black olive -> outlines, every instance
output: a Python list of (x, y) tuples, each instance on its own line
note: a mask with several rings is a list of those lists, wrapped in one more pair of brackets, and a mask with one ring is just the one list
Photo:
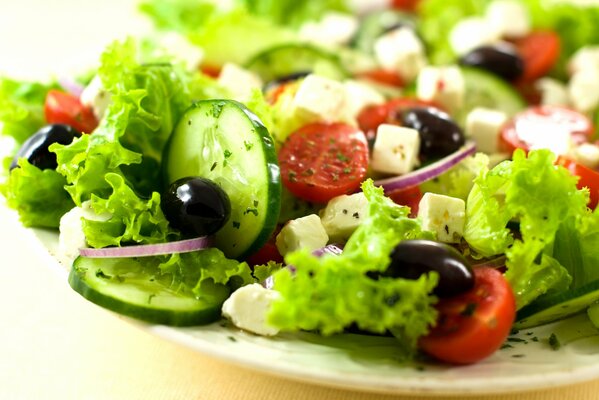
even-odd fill
[(437, 272), (439, 276), (439, 281), (433, 293), (441, 298), (451, 297), (466, 292), (474, 287), (474, 274), (467, 260), (458, 250), (446, 244), (428, 240), (406, 240), (399, 243), (391, 253), (391, 262), (385, 271), (379, 272), (370, 271), (367, 275), (374, 279), (382, 277), (417, 279), (423, 274), (433, 271)]
[(231, 206), (229, 197), (221, 187), (209, 179), (198, 177), (186, 177), (172, 183), (162, 196), (162, 209), (167, 219), (174, 228), (179, 229), (185, 236), (206, 236), (215, 233), (224, 226), (231, 214)]
[(454, 152), (464, 145), (465, 141), (465, 136), (462, 130), (452, 119), (448, 114), (434, 107), (415, 107), (398, 110), (397, 121), (403, 126), (415, 129), (419, 132), (421, 141), (420, 152), (420, 158), (424, 161), (432, 159), (441, 158)]
[(515, 47), (508, 43), (502, 43), (500, 44), (479, 46), (460, 58), (460, 64), (467, 66), (477, 67), (488, 71), (508, 81), (513, 81), (520, 77), (524, 71), (524, 62)]
[(79, 137), (81, 134), (70, 126), (61, 124), (54, 124), (45, 126), (28, 138), (21, 146), (11, 162), (10, 171), (18, 166), (18, 160), (23, 157), (31, 164), (41, 169), (56, 169), (57, 165), (56, 154), (47, 150), (51, 144), (56, 143), (67, 145), (71, 143), (75, 137)]
[(313, 72), (311, 71), (299, 71), (283, 76), (281, 76), (266, 83), (263, 88), (263, 92), (266, 93), (284, 84), (296, 81), (309, 75)]

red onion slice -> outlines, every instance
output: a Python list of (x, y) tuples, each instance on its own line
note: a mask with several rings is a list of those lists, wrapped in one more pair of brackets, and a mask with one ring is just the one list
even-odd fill
[(118, 258), (141, 257), (163, 255), (178, 253), (186, 253), (204, 249), (210, 247), (212, 243), (212, 238), (204, 236), (192, 239), (164, 243), (145, 245), (139, 245), (119, 247), (113, 247), (97, 249), (91, 248), (80, 248), (80, 256), (92, 258)]
[(386, 193), (397, 190), (419, 185), (442, 174), (469, 156), (476, 152), (476, 148), (475, 143), (469, 142), (459, 150), (423, 168), (414, 171), (407, 174), (391, 178), (374, 181), (374, 185), (383, 187)]
[(69, 77), (60, 77), (58, 80), (59, 85), (65, 90), (76, 97), (79, 97), (83, 91), (84, 87)]

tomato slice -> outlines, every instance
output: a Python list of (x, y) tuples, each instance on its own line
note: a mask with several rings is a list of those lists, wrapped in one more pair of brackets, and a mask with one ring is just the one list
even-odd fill
[(516, 315), (516, 306), (514, 294), (502, 273), (492, 268), (483, 267), (474, 269), (475, 279), (475, 287), (462, 295), (440, 300), (436, 307), (439, 312), (437, 324), (427, 336), (422, 337), (419, 343), (422, 350), (440, 360), (455, 364), (468, 364), (477, 362), (489, 356), (501, 346), (509, 334)]
[(206, 64), (200, 66), (200, 71), (204, 74), (215, 79), (219, 77), (221, 71), (221, 67), (214, 65), (210, 65)]
[(593, 124), (586, 116), (576, 111), (562, 107), (545, 105), (531, 107), (513, 117), (501, 130), (499, 147), (503, 151), (511, 153), (517, 148), (521, 148), (527, 151), (540, 148), (547, 148), (559, 155), (567, 152), (570, 140), (575, 144), (580, 144), (588, 141), (593, 134)]
[(82, 133), (91, 133), (97, 127), (98, 123), (91, 108), (84, 106), (76, 96), (68, 93), (53, 89), (48, 92), (46, 98), (44, 108), (45, 117), (48, 124), (65, 124), (70, 126)]
[(405, 83), (399, 74), (395, 71), (380, 68), (363, 72), (358, 74), (358, 77), (373, 81), (380, 84), (402, 88), (405, 86)]
[(555, 32), (549, 31), (535, 31), (521, 38), (513, 39), (512, 42), (516, 47), (523, 60), (524, 66), (524, 71), (519, 81), (527, 82), (531, 82), (547, 74), (553, 67), (556, 63), (559, 57), (561, 45), (560, 37)]
[(357, 128), (341, 123), (328, 124), (324, 123), (313, 123), (303, 127), (291, 134), (282, 146), (278, 155), (282, 182), (291, 193), (300, 198), (317, 203), (323, 203), (339, 195), (351, 193), (357, 190), (366, 176), (368, 164), (368, 147), (364, 133)]
[(374, 140), (378, 126), (385, 123), (388, 124), (398, 124), (397, 117), (397, 113), (404, 109), (416, 107), (433, 107), (440, 108), (436, 103), (415, 98), (406, 97), (406, 98), (393, 99), (383, 104), (365, 107), (359, 114), (357, 118), (359, 126), (366, 135), (367, 139), (370, 141)]
[(593, 170), (571, 159), (561, 156), (557, 158), (556, 164), (560, 165), (569, 170), (572, 175), (579, 177), (577, 184), (578, 189), (588, 188), (590, 196), (588, 207), (592, 209), (595, 209), (599, 201), (599, 172)]
[(413, 186), (408, 188), (400, 189), (396, 190), (386, 194), (387, 196), (397, 204), (406, 206), (410, 207), (410, 217), (414, 218), (418, 215), (419, 203), (423, 195), (421, 191), (418, 186)]
[(412, 12), (416, 11), (418, 6), (421, 1), (422, 0), (392, 0), (392, 7), (396, 9), (401, 10)]

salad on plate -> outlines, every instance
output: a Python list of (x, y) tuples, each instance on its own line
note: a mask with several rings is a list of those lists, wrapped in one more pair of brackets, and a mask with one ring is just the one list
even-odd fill
[(394, 337), (403, 361), (425, 358), (452, 364), (475, 364), (499, 350), (514, 329), (526, 329), (584, 313), (599, 328), (599, 216), (595, 210), (599, 197), (599, 146), (595, 127), (599, 114), (599, 6), (572, 1), (512, 0), (277, 1), (144, 0), (139, 7), (155, 24), (155, 33), (111, 43), (87, 72), (42, 83), (0, 78), (0, 124), (4, 142), (14, 145), (4, 164), (1, 192), (25, 226), (60, 231), (57, 257), (69, 271), (69, 285), (85, 298), (112, 311), (150, 323), (177, 326), (207, 325), (226, 318), (236, 328), (266, 336), (305, 330), (327, 336), (345, 332)]

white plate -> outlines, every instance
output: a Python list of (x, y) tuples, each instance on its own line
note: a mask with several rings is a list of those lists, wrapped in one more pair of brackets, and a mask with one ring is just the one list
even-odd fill
[[(472, 366), (454, 367), (430, 364), (405, 365), (397, 361), (395, 339), (391, 338), (348, 334), (324, 338), (311, 333), (285, 334), (272, 338), (261, 337), (240, 331), (221, 322), (202, 327), (176, 328), (146, 324), (127, 319), (138, 326), (164, 338), (205, 354), (262, 372), (325, 385), (366, 391), (402, 394), (434, 395), (445, 394), (460, 395), (510, 392), (553, 387), (599, 378), (599, 331), (592, 326), (584, 314), (564, 321), (537, 328), (524, 330), (509, 338), (508, 346), (483, 362)], [(50, 266), (60, 273), (62, 279), (66, 279), (66, 271), (50, 254), (55, 251), (57, 240), (56, 233), (40, 230), (28, 230), (21, 227), (14, 213), (0, 205), (0, 218), (3, 222), (0, 231), (6, 237), (15, 235), (25, 241), (28, 248), (44, 254)], [(548, 343), (550, 334), (556, 334), (562, 346), (559, 350), (552, 350)], [(39, 264), (38, 268), (48, 268)]]

